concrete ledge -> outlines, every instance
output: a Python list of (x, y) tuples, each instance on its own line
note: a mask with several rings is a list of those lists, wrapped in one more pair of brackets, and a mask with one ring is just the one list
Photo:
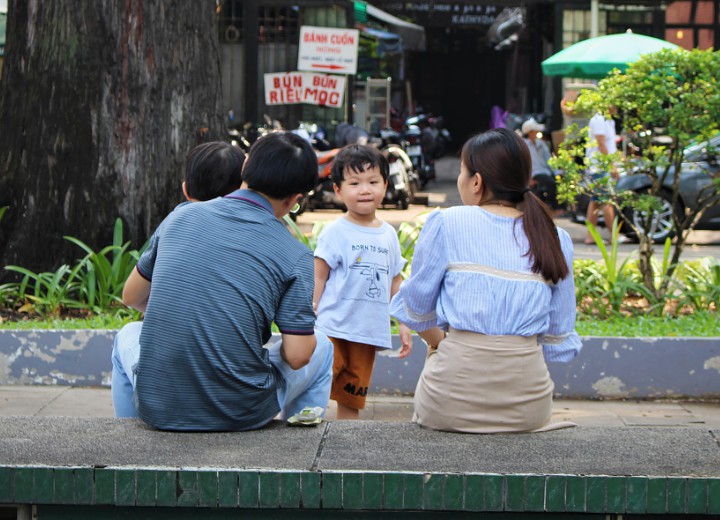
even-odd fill
[[(578, 357), (570, 363), (555, 363), (550, 366), (556, 397), (584, 399), (615, 398), (720, 398), (720, 338), (615, 338), (585, 337), (583, 349)], [(0, 384), (37, 384), (87, 386), (110, 386), (110, 358), (115, 330), (43, 331), (38, 330), (24, 331), (2, 330), (0, 334)], [(415, 337), (413, 353), (404, 360), (397, 359), (393, 350), (378, 354), (370, 393), (408, 395), (413, 393), (425, 359), (426, 347), (420, 338)], [(394, 337), (395, 348), (399, 350), (399, 339)]]
[(135, 420), (21, 417), (0, 418), (0, 503), (87, 506), (107, 505), (128, 507), (161, 506), (214, 509), (227, 508), (251, 509), (500, 512), (555, 512), (641, 514), (720, 514), (720, 431), (691, 430), (680, 428), (611, 428), (573, 429), (526, 435), (465, 435), (430, 431), (408, 423), (330, 421), (317, 428), (289, 428), (278, 422), (260, 431), (237, 433), (172, 433), (155, 431)]

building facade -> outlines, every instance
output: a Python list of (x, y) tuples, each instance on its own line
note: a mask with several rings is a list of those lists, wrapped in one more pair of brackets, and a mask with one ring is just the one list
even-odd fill
[[(425, 1), (371, 0), (370, 4), (345, 0), (224, 0), (220, 2), (219, 31), (226, 108), (233, 111), (238, 121), (262, 121), (264, 114), (280, 120), (290, 128), (302, 120), (319, 122), (329, 127), (338, 121), (354, 119), (354, 111), (362, 101), (362, 82), (368, 77), (392, 76), (392, 105), (398, 113), (405, 115), (419, 109), (442, 115), (457, 144), (473, 133), (490, 127), (493, 106), (514, 113), (546, 113), (550, 127), (557, 128), (561, 125), (559, 105), (564, 86), (563, 79), (544, 77), (540, 65), (543, 60), (562, 49), (593, 34), (610, 34), (628, 31), (666, 39), (685, 48), (717, 48), (720, 40), (720, 0), (634, 0), (429, 0)], [(358, 75), (349, 77), (345, 108), (335, 109), (306, 105), (268, 106), (264, 104), (262, 78), (265, 73), (296, 70), (298, 32), (303, 24), (330, 27), (367, 27), (390, 36), (401, 31), (392, 23), (392, 17), (424, 28), (423, 45), (401, 47), (393, 52), (391, 43), (366, 38), (365, 47), (361, 46)], [(367, 17), (367, 4), (388, 15), (387, 19)], [(387, 52), (379, 56), (378, 49), (384, 45)]]

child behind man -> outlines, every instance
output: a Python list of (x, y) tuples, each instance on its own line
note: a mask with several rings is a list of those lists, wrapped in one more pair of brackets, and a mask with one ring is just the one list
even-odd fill
[[(377, 218), (376, 211), (385, 196), (389, 171), (387, 159), (374, 147), (352, 144), (345, 147), (338, 153), (331, 172), (335, 193), (347, 207), (346, 215), (329, 225), (320, 235), (315, 253), (315, 287), (313, 301), (318, 317), (316, 327), (330, 338), (334, 346), (333, 383), (330, 398), (337, 401), (337, 419), (357, 419), (365, 403), (374, 364), (376, 350), (391, 348), (389, 304), (391, 298), (399, 289), (402, 279), (400, 274), (405, 262), (401, 255), (397, 234), (391, 226)], [(410, 330), (402, 325), (400, 332), (402, 344), (400, 358), (407, 356), (412, 348)]]
[[(182, 183), (182, 190), (186, 200), (177, 205), (173, 211), (191, 202), (205, 201), (226, 195), (240, 188), (242, 181), (242, 171), (246, 156), (241, 149), (226, 142), (217, 141), (200, 144), (191, 150), (186, 163), (185, 179)], [(152, 235), (150, 241), (157, 237), (165, 221), (164, 219)]]
[(226, 195), (238, 189), (242, 183), (242, 170), (246, 155), (237, 147), (225, 142), (217, 141), (202, 144), (195, 147), (189, 154), (186, 167), (186, 177), (182, 184), (182, 190), (188, 202), (204, 201)]

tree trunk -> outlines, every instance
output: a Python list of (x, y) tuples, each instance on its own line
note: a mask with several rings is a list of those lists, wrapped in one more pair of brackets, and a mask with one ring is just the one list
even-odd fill
[(9, 1), (5, 63), (0, 90), (0, 206), (10, 206), (0, 224), (0, 265), (17, 264), (36, 270), (48, 270), (82, 257), (80, 250), (62, 238), (73, 235), (97, 250), (111, 243), (114, 219), (121, 217), (125, 224), (125, 237), (138, 249), (168, 212), (182, 199), (181, 187), (187, 154), (197, 143), (222, 138), (220, 76), (214, 2), (168, 2), (161, 0), (39, 0)]

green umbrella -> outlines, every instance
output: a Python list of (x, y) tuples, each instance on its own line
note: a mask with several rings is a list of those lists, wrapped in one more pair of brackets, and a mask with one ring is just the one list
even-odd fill
[(658, 51), (665, 48), (676, 49), (681, 47), (664, 40), (629, 32), (602, 36), (581, 41), (559, 52), (542, 62), (542, 70), (545, 75), (578, 78), (602, 79), (615, 68), (624, 71), (630, 63), (638, 60), (641, 55)]

